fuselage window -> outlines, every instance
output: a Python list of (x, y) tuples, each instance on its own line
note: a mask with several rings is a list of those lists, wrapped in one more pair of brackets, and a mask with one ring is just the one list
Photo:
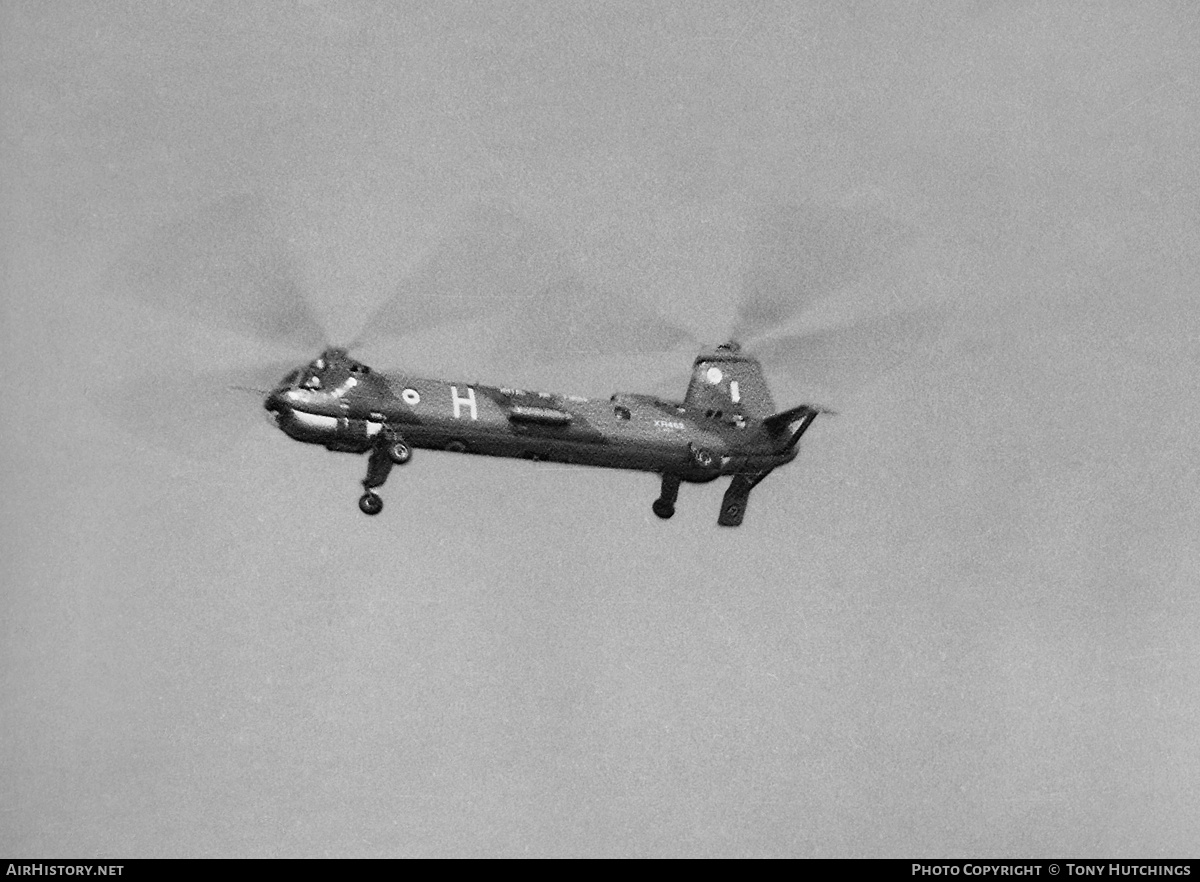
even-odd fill
[(621, 405), (614, 406), (614, 412), (618, 419), (625, 420), (631, 419), (631, 413), (629, 409)]

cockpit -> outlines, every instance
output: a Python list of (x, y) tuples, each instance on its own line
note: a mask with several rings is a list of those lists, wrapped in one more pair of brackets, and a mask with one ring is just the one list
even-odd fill
[(337, 406), (337, 402), (353, 390), (371, 372), (368, 367), (348, 357), (344, 350), (329, 349), (307, 365), (294, 369), (285, 376), (276, 391), (267, 401), (267, 409), (272, 410), (285, 406), (320, 410), (324, 406)]
[(315, 391), (321, 389), (323, 384), (323, 376), (328, 366), (327, 358), (323, 355), (309, 364), (306, 368), (299, 370), (300, 377), (299, 388)]
[(283, 385), (313, 392), (341, 389), (349, 378), (354, 380), (348, 387), (358, 384), (359, 379), (371, 373), (370, 368), (348, 357), (344, 350), (336, 349), (329, 349), (306, 366), (293, 371), (284, 378)]

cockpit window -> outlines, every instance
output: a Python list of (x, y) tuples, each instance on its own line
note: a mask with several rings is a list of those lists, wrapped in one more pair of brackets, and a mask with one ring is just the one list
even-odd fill
[(301, 385), (304, 389), (319, 389), (321, 386), (321, 379), (314, 375), (307, 378)]

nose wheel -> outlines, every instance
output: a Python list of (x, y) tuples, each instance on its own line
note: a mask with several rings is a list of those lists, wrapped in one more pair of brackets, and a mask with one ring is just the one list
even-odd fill
[(359, 499), (359, 508), (364, 514), (372, 516), (381, 513), (383, 506), (383, 499), (374, 491), (385, 483), (393, 466), (406, 464), (412, 459), (412, 447), (395, 433), (391, 433), (388, 438), (375, 446), (371, 451), (368, 463), (367, 474), (362, 483), (365, 492)]

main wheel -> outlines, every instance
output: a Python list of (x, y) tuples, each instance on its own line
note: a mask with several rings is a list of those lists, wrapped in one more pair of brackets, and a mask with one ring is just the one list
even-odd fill
[(412, 457), (412, 449), (407, 443), (401, 440), (397, 440), (390, 443), (387, 450), (388, 455), (392, 462), (398, 465), (403, 465), (409, 462)]
[(653, 512), (660, 518), (665, 520), (671, 518), (675, 512), (674, 506), (661, 499), (656, 499), (652, 505)]
[(691, 444), (691, 457), (694, 465), (704, 470), (709, 470), (714, 468), (717, 463), (717, 459), (714, 453), (705, 449)]
[(380, 496), (371, 492), (367, 492), (360, 497), (359, 504), (359, 508), (364, 514), (371, 515), (376, 515), (380, 513), (383, 507), (383, 502)]

